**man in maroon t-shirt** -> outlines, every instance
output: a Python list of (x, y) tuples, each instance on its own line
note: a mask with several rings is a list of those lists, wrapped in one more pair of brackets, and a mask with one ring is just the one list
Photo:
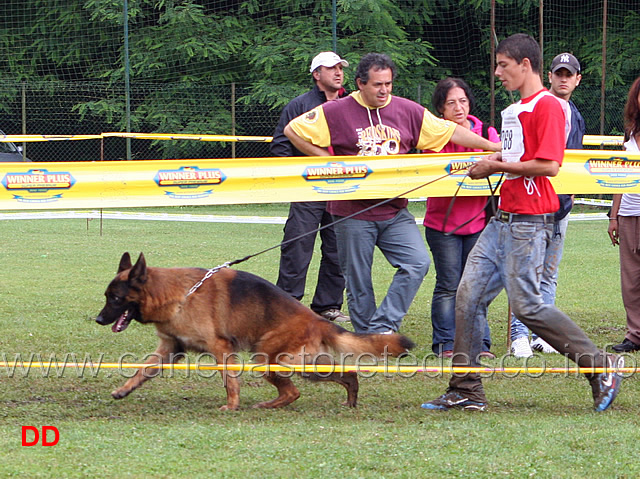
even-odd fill
[[(450, 141), (473, 148), (497, 151), (499, 146), (451, 122), (437, 118), (422, 106), (409, 100), (391, 95), (395, 70), (392, 60), (386, 55), (371, 53), (362, 58), (356, 72), (357, 91), (347, 97), (323, 104), (290, 122), (284, 131), (295, 147), (309, 156), (328, 156), (327, 147), (331, 146), (335, 155), (359, 155), (363, 156), (405, 154), (413, 148), (438, 151)], [(407, 200), (399, 198), (361, 213), (357, 213), (380, 202), (380, 200), (350, 200), (329, 202), (328, 209), (336, 218), (352, 217), (336, 224), (335, 228), (341, 269), (345, 277), (350, 318), (355, 330), (366, 333), (390, 333), (398, 330), (427, 272), (430, 261), (423, 239), (412, 215), (407, 209)], [(397, 271), (383, 301), (377, 307), (371, 278), (374, 249), (376, 245)]]

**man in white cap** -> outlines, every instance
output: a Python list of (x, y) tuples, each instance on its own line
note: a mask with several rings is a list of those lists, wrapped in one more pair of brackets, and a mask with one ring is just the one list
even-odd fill
[[(349, 63), (333, 52), (321, 52), (312, 59), (310, 70), (315, 86), (310, 91), (295, 98), (284, 107), (270, 146), (271, 155), (282, 157), (304, 156), (304, 154), (294, 147), (283, 132), (284, 128), (290, 121), (323, 103), (347, 95), (343, 85), (344, 78), (343, 67), (348, 67)], [(350, 319), (341, 312), (345, 283), (339, 264), (335, 231), (330, 227), (319, 232), (322, 242), (321, 251), (322, 255), (315, 292), (310, 308), (328, 320), (344, 322)], [(311, 234), (282, 246), (277, 285), (300, 301), (304, 294), (307, 271), (312, 258), (316, 234)], [(326, 210), (326, 202), (295, 202), (290, 205), (289, 215), (284, 228), (283, 242), (332, 222), (332, 217)]]

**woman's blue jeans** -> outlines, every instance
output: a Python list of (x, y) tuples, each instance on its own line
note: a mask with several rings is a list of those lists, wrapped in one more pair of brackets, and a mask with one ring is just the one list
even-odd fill
[[(425, 236), (431, 252), (436, 272), (436, 284), (433, 292), (431, 308), (432, 336), (432, 349), (435, 354), (439, 354), (443, 351), (453, 350), (453, 345), (455, 333), (455, 317), (456, 295), (458, 287), (468, 255), (478, 239), (480, 232), (469, 235), (447, 235), (437, 230), (425, 227)], [(487, 321), (483, 336), (483, 347), (485, 351), (489, 351), (491, 346), (490, 331)]]

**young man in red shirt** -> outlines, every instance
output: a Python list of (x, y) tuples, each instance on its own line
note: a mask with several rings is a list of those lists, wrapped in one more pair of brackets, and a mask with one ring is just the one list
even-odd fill
[[(487, 307), (504, 287), (514, 313), (532, 331), (581, 367), (607, 367), (607, 372), (586, 375), (591, 385), (595, 409), (601, 412), (610, 406), (617, 395), (622, 378), (617, 369), (623, 365), (622, 358), (602, 352), (569, 317), (553, 305), (544, 304), (540, 290), (540, 274), (543, 268), (546, 246), (553, 233), (554, 213), (559, 207), (558, 197), (547, 177), (557, 175), (564, 155), (567, 128), (565, 110), (567, 106), (565, 101), (555, 97), (544, 88), (541, 80), (542, 56), (539, 46), (533, 38), (524, 34), (516, 34), (502, 41), (497, 48), (497, 66), (495, 74), (507, 90), (520, 92), (521, 100), (502, 111), (502, 151), (480, 160), (468, 170), (472, 179), (485, 178), (495, 173), (504, 172), (506, 178), (500, 193), (499, 211), (483, 232), (469, 256), (458, 290), (456, 304), (456, 330), (452, 363), (454, 367), (478, 367)], [(470, 410), (485, 410), (487, 403), (480, 375), (476, 373), (452, 375), (447, 392), (437, 399), (422, 404), (423, 409), (444, 410), (455, 408)]]

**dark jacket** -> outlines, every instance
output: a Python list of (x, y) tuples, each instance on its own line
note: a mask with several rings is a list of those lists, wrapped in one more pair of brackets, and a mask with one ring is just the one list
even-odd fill
[(572, 101), (568, 101), (571, 112), (571, 128), (569, 136), (567, 140), (566, 149), (583, 149), (583, 136), (585, 135), (586, 129), (585, 121), (576, 106)]
[[(270, 151), (273, 156), (281, 157), (298, 156), (306, 156), (295, 148), (284, 134), (283, 131), (287, 124), (293, 119), (327, 101), (325, 93), (319, 89), (316, 84), (313, 89), (293, 99), (284, 107), (273, 135), (273, 139), (270, 145)], [(347, 96), (344, 88), (339, 91), (339, 97)]]
[[(586, 128), (584, 119), (573, 102), (569, 101), (569, 106), (571, 109), (571, 126), (570, 133), (567, 140), (566, 147), (568, 149), (583, 149), (583, 137), (585, 134)], [(556, 222), (567, 216), (573, 207), (573, 200), (570, 195), (560, 194), (558, 196), (560, 204), (560, 208), (555, 214), (555, 220)]]

